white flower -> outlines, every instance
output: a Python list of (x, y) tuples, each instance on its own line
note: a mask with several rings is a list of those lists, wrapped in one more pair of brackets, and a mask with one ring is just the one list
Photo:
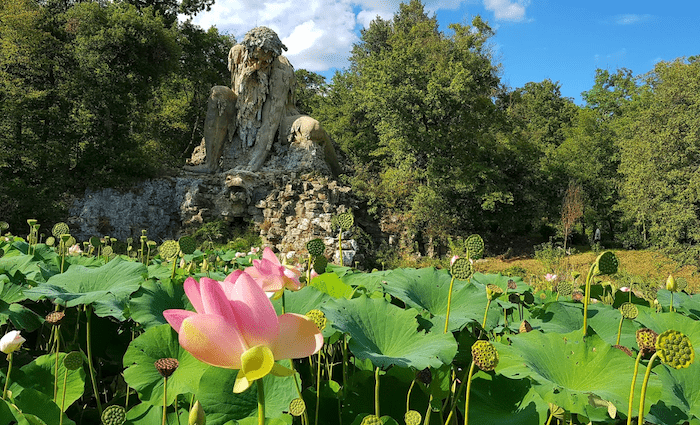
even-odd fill
[(68, 251), (69, 255), (78, 255), (82, 254), (83, 251), (81, 249), (79, 244), (74, 244), (76, 245), (71, 246)]
[(0, 349), (3, 353), (8, 354), (17, 350), (26, 340), (20, 334), (20, 330), (15, 330), (9, 332), (3, 336), (0, 340)]

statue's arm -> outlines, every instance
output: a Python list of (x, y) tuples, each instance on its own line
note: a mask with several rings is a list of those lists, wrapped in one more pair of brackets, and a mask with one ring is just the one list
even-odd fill
[(262, 125), (258, 131), (248, 168), (252, 171), (256, 171), (260, 169), (267, 158), (267, 156), (272, 147), (278, 129), (283, 118), (288, 112), (288, 103), (290, 95), (290, 91), (294, 81), (294, 69), (284, 57), (279, 57), (274, 61), (270, 77), (270, 90), (262, 110)]

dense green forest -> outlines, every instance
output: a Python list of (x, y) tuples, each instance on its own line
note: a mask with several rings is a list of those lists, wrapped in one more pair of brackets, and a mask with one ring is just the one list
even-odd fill
[[(580, 204), (581, 220), (573, 221), (580, 238), (589, 238), (598, 226), (607, 240), (625, 247), (661, 246), (679, 253), (691, 253), (700, 239), (700, 59), (694, 56), (658, 63), (648, 74), (636, 75), (629, 69), (597, 70), (593, 87), (582, 94), (583, 106), (562, 95), (559, 83), (547, 80), (512, 89), (500, 81), (501, 69), (492, 52), (494, 30), (477, 15), (470, 25), (452, 24), (443, 32), (419, 0), (401, 5), (392, 20), (374, 19), (352, 51), (348, 68), (335, 74), (331, 82), (314, 73), (297, 69), (299, 108), (320, 120), (332, 136), (347, 164), (344, 179), (366, 203), (368, 211), (390, 231), (404, 237), (405, 248), (432, 252), (454, 238), (476, 233), (501, 241), (525, 235), (547, 236), (564, 232), (562, 214), (572, 202)], [(79, 193), (86, 187), (118, 186), (181, 166), (200, 138), (207, 98), (211, 85), (228, 84), (227, 51), (236, 41), (213, 28), (206, 30), (176, 19), (178, 13), (193, 15), (212, 4), (199, 1), (141, 1), (4, 0), (0, 6), (0, 218), (20, 227), (29, 216), (50, 223), (65, 218), (67, 194)]]

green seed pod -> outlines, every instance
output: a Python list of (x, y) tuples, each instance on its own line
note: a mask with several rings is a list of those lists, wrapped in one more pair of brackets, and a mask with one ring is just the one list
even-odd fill
[(382, 422), (378, 416), (374, 415), (368, 415), (362, 420), (360, 425), (380, 425), (383, 423)]
[(157, 244), (156, 242), (152, 240), (148, 240), (146, 244), (148, 244), (146, 245), (152, 249), (155, 248)]
[(493, 284), (486, 285), (486, 289), (487, 299), (492, 300), (499, 297), (499, 296), (503, 294), (503, 290), (499, 287), (498, 286)]
[(483, 255), (484, 247), (484, 243), (483, 239), (480, 235), (476, 234), (471, 234), (465, 241), (465, 245), (470, 259), (480, 259)]
[(629, 302), (624, 302), (619, 308), (619, 310), (622, 315), (625, 319), (635, 319), (638, 315), (639, 312), (637, 307), (633, 304)]
[(327, 323), (327, 319), (322, 311), (317, 309), (312, 309), (305, 315), (315, 323), (319, 330), (325, 329)]
[(101, 419), (103, 425), (123, 425), (126, 421), (126, 411), (123, 406), (116, 405), (112, 405), (105, 408), (102, 414)]
[(206, 425), (206, 418), (205, 413), (198, 399), (192, 407), (189, 414), (188, 419), (188, 425)]
[(114, 254), (113, 249), (111, 246), (105, 246), (102, 250), (102, 255), (106, 256), (110, 256)]
[(166, 240), (159, 246), (159, 251), (161, 258), (170, 261), (174, 259), (179, 255), (180, 251), (180, 246), (178, 242), (174, 240)]
[(659, 357), (663, 363), (676, 369), (687, 368), (694, 360), (694, 351), (690, 339), (682, 333), (674, 330), (667, 330), (659, 335), (656, 339), (655, 347)]
[(196, 241), (193, 237), (189, 236), (182, 236), (178, 241), (179, 247), (181, 251), (185, 254), (193, 254), (197, 247)]
[(596, 260), (595, 267), (595, 274), (605, 275), (609, 275), (617, 273), (619, 262), (615, 254), (611, 251), (606, 251), (600, 254)]
[(451, 267), (451, 272), (452, 276), (456, 279), (463, 280), (469, 280), (473, 273), (473, 268), (471, 262), (466, 257), (461, 257), (456, 259), (453, 263)]
[(573, 293), (573, 285), (571, 282), (567, 281), (561, 281), (563, 282), (559, 282), (557, 286), (557, 290), (560, 296), (571, 296)]
[(327, 258), (322, 255), (318, 255), (320, 256), (315, 257), (313, 264), (313, 268), (318, 274), (322, 274), (325, 273), (328, 262)]
[(655, 331), (647, 328), (643, 328), (636, 331), (636, 339), (639, 349), (648, 353), (654, 353), (656, 350), (656, 342), (658, 335)]
[(64, 234), (62, 234), (59, 236), (61, 240), (64, 244), (68, 244), (69, 241), (71, 237), (71, 235), (66, 233)]
[(414, 410), (410, 410), (406, 412), (404, 416), (404, 420), (406, 425), (420, 425), (421, 421), (422, 421), (422, 417), (420, 413)]
[(98, 248), (102, 246), (101, 238), (94, 236), (89, 239), (90, 245), (91, 245), (95, 248)]
[(172, 375), (178, 367), (179, 363), (177, 359), (171, 358), (160, 358), (153, 363), (155, 367), (161, 375), (166, 378)]
[(52, 229), (52, 234), (55, 238), (59, 238), (61, 235), (65, 234), (69, 234), (70, 232), (69, 226), (65, 223), (63, 222), (59, 222), (54, 225)]
[(354, 217), (352, 213), (350, 212), (346, 212), (338, 215), (336, 221), (339, 228), (345, 231), (348, 230), (353, 226), (354, 222)]
[(677, 292), (678, 288), (675, 280), (672, 274), (670, 274), (666, 282), (666, 289), (671, 292)]
[(27, 222), (30, 227), (32, 227), (38, 223), (38, 220), (34, 219), (27, 219)]
[(307, 242), (306, 247), (311, 257), (317, 257), (324, 254), (326, 248), (325, 244), (321, 238), (317, 238), (311, 240)]
[(294, 416), (298, 416), (297, 417), (302, 415), (306, 409), (305, 403), (303, 399), (299, 398), (295, 398), (290, 402), (289, 409), (289, 413)]
[(76, 370), (82, 367), (83, 363), (83, 354), (77, 351), (72, 351), (65, 356), (63, 362), (64, 366), (69, 370)]
[(8, 223), (4, 221), (0, 221), (0, 232), (7, 231), (5, 230), (9, 229), (9, 225)]
[(54, 246), (55, 244), (55, 238), (52, 236), (51, 236), (46, 239), (46, 245), (49, 246)]
[(687, 280), (684, 278), (680, 277), (675, 279), (676, 284), (677, 288), (677, 291), (683, 291), (687, 289)]
[(484, 340), (478, 340), (472, 345), (471, 349), (472, 357), (476, 365), (482, 370), (486, 372), (494, 370), (498, 363), (499, 358), (498, 353), (495, 347), (491, 342)]

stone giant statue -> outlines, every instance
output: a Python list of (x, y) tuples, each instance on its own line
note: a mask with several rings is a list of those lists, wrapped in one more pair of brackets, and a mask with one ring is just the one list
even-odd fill
[(276, 142), (282, 145), (301, 144), (314, 147), (325, 156), (325, 161), (335, 175), (340, 170), (330, 138), (317, 121), (299, 113), (295, 106), (294, 95), (295, 82), (294, 68), (282, 54), (282, 50), (287, 50), (275, 32), (266, 27), (257, 27), (248, 32), (241, 43), (234, 46), (229, 52), (228, 67), (231, 72), (232, 88), (215, 85), (209, 98), (205, 122), (203, 144), (193, 155), (193, 159), (204, 154), (203, 164), (185, 167), (187, 171), (211, 173), (219, 171), (222, 167), (256, 172), (262, 167)]

